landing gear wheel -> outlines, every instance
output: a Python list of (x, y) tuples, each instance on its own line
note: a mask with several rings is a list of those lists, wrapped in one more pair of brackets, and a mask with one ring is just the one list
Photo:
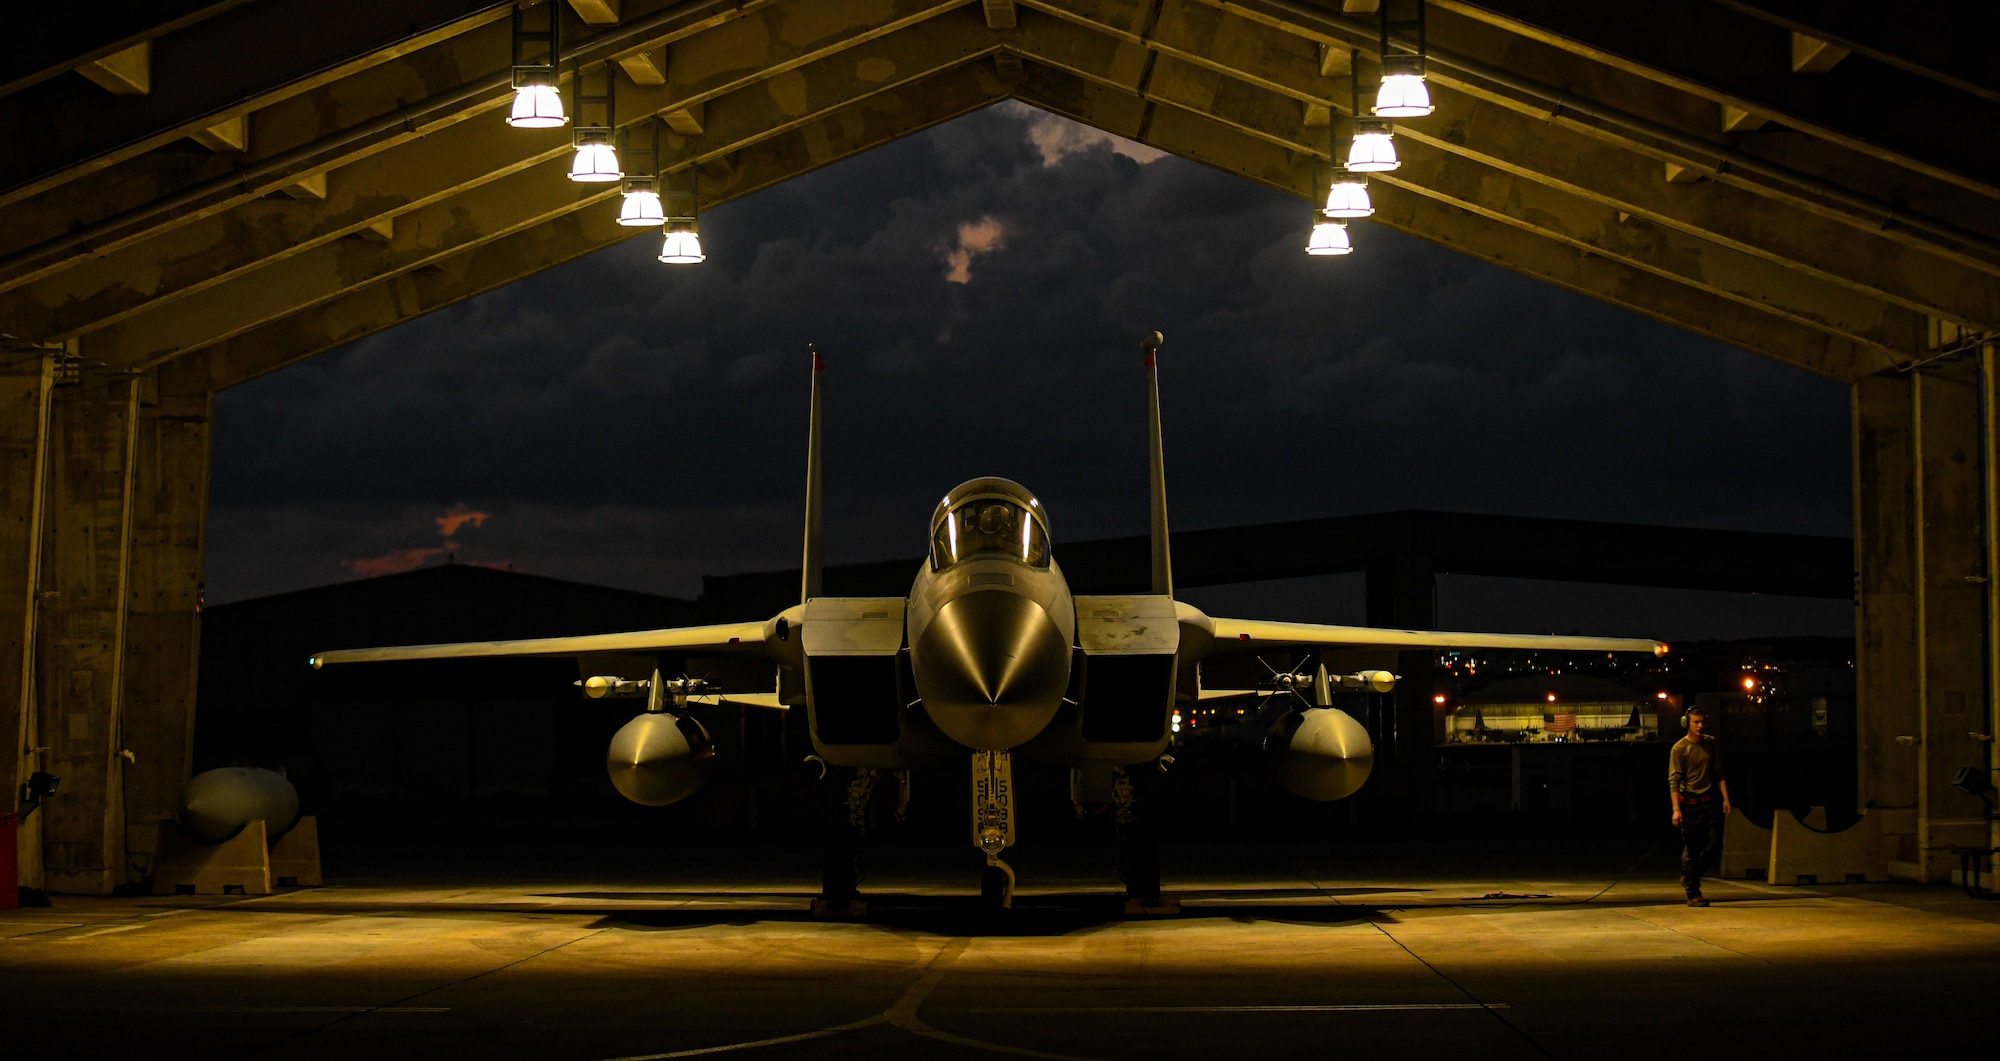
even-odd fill
[(1001, 917), (1011, 898), (1012, 883), (1011, 876), (1004, 868), (989, 865), (982, 871), (979, 914), (983, 920), (994, 921)]

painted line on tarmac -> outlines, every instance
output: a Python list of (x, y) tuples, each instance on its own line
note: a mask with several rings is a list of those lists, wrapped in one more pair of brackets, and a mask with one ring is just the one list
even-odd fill
[(818, 1039), (885, 1024), (928, 1038), (978, 1050), (1057, 1061), (1100, 1061), (1094, 1058), (1051, 1053), (975, 1039), (936, 1029), (917, 1017), (917, 1010), (971, 943), (967, 937), (947, 941), (925, 964), (922, 975), (906, 989), (896, 1002), (881, 1014), (846, 1024), (773, 1038), (684, 1050), (613, 1058), (605, 1061), (668, 1061), (672, 1059), (721, 1054)]
[(1248, 1005), (1130, 1006), (1012, 1007), (972, 1008), (970, 1013), (1055, 1014), (1120, 1013), (1168, 1014), (1179, 1013), (1274, 1013), (1444, 1011), (1464, 1010), (1479, 1011), (1510, 1008), (1504, 1003), (1424, 1003), (1416, 1004)]

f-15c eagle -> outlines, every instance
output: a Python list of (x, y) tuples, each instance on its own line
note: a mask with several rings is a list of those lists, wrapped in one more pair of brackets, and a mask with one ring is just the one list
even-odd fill
[[(663, 805), (691, 796), (706, 779), (714, 754), (692, 706), (721, 700), (777, 709), (804, 706), (814, 750), (825, 763), (854, 771), (847, 792), (850, 808), (862, 806), (884, 772), (907, 784), (909, 767), (971, 756), (974, 842), (986, 857), (981, 900), (991, 910), (1010, 904), (1014, 877), (1000, 853), (1014, 843), (1012, 758), (1017, 753), (1071, 768), (1075, 800), (1118, 803), (1120, 823), (1144, 822), (1128, 769), (1157, 762), (1169, 746), (1176, 702), (1202, 699), (1201, 664), (1227, 654), (1276, 655), (1350, 649), (1490, 648), (1665, 653), (1666, 645), (1648, 639), (1399, 630), (1212, 617), (1173, 596), (1157, 372), (1160, 332), (1142, 343), (1149, 390), (1152, 593), (1108, 596), (1075, 595), (1052, 554), (1048, 514), (1029, 490), (1006, 478), (976, 478), (951, 489), (930, 518), (930, 548), (906, 597), (832, 597), (821, 595), (821, 357), (812, 351), (802, 602), (765, 621), (569, 637), (328, 651), (311, 657), (312, 667), (355, 662), (480, 657), (576, 657), (592, 676), (581, 683), (587, 696), (645, 696), (646, 708), (614, 736), (606, 756), (612, 781), (624, 796), (642, 804)], [(1374, 750), (1365, 727), (1332, 703), (1334, 687), (1389, 692), (1396, 677), (1384, 670), (1329, 676), (1325, 664), (1276, 676), (1288, 691), (1312, 690), (1271, 726), (1264, 750), (1277, 780), (1298, 795), (1327, 801), (1352, 795), (1368, 777)], [(1143, 903), (1160, 897), (1152, 829), (1121, 826), (1120, 861), (1129, 897)], [(841, 904), (856, 898), (852, 839), (829, 841), (824, 900)]]

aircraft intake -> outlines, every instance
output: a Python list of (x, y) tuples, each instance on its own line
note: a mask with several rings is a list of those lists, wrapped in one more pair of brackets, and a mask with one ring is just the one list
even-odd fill
[(998, 750), (1012, 748), (1034, 737), (1053, 719), (1068, 683), (1071, 652), (1068, 640), (1039, 602), (1004, 589), (968, 592), (945, 603), (925, 627), (912, 650), (912, 666), (920, 698), (933, 721), (951, 740), (976, 749)]
[(1272, 724), (1265, 742), (1266, 761), (1275, 779), (1286, 789), (1309, 800), (1328, 801), (1341, 799), (1356, 793), (1371, 773), (1374, 751), (1369, 735), (1360, 722), (1338, 708), (1325, 707), (1287, 713)]
[(607, 769), (613, 785), (627, 799), (646, 806), (664, 806), (685, 799), (699, 790), (711, 772), (714, 754), (708, 734), (694, 719), (664, 711), (644, 713), (632, 719), (614, 735), (607, 751)]
[(299, 818), (299, 799), (296, 789), (286, 777), (272, 770), (236, 767), (208, 770), (192, 778), (183, 789), (176, 808), (176, 820), (187, 834), (204, 842), (219, 843), (233, 837), (252, 821), (265, 821), (268, 838), (274, 839), (291, 829)]

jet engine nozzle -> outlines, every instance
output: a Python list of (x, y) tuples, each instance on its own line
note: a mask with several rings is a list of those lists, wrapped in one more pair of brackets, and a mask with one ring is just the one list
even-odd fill
[(1374, 751), (1370, 737), (1360, 722), (1338, 708), (1317, 708), (1284, 714), (1270, 727), (1265, 743), (1266, 761), (1275, 779), (1290, 792), (1310, 800), (1327, 801), (1342, 799), (1355, 793), (1366, 781), (1372, 769)]
[(1026, 596), (1003, 590), (976, 590), (947, 601), (930, 620), (912, 647), (912, 667), (919, 695), (931, 718), (950, 739), (974, 749), (1010, 749), (1034, 737), (1053, 719), (1069, 681), (1071, 644), (1041, 604)]
[(607, 751), (607, 769), (613, 785), (627, 799), (646, 806), (661, 806), (675, 803), (696, 793), (712, 771), (714, 752), (708, 735), (695, 719), (666, 712), (649, 712), (633, 718), (614, 735)]
[(251, 821), (264, 820), (268, 838), (274, 839), (292, 828), (299, 818), (299, 797), (293, 784), (281, 774), (265, 769), (226, 767), (206, 771), (193, 777), (182, 790), (174, 817), (186, 833), (203, 842), (218, 843), (233, 837)]

